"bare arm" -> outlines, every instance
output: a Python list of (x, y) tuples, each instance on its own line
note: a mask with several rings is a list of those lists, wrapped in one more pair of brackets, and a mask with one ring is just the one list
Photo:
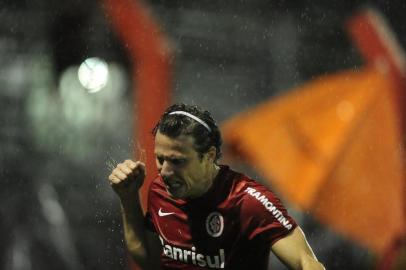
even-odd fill
[(325, 270), (324, 266), (318, 261), (307, 241), (303, 232), (298, 226), (294, 231), (287, 236), (274, 243), (271, 248), (274, 254), (285, 264), (291, 269), (298, 270)]
[(146, 230), (144, 223), (144, 218), (141, 207), (139, 197), (139, 189), (142, 185), (145, 177), (145, 165), (139, 161), (135, 162), (130, 160), (126, 160), (118, 165), (112, 172), (109, 177), (110, 183), (114, 190), (120, 198), (122, 215), (124, 230), (124, 236), (128, 249), (134, 260), (142, 269), (159, 269), (159, 253), (156, 244), (158, 240), (156, 236)]

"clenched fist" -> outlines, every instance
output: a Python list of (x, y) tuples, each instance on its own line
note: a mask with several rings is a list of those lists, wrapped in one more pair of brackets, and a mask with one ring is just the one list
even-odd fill
[(139, 161), (126, 160), (122, 163), (119, 163), (109, 176), (108, 178), (111, 186), (121, 199), (126, 199), (130, 197), (137, 196), (139, 190), (143, 183), (145, 176), (145, 164)]

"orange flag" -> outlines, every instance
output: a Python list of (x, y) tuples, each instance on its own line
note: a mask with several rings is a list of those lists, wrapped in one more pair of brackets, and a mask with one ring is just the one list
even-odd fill
[(282, 96), (265, 103), (226, 122), (222, 128), (224, 139), (228, 146), (256, 168), (275, 188), (284, 197), (300, 209), (310, 211), (323, 223), (379, 253), (405, 230), (403, 206), (404, 196), (404, 153), (401, 125), (393, 94), (394, 86), (389, 78), (377, 70), (370, 68), (359, 71), (348, 71), (322, 77)]

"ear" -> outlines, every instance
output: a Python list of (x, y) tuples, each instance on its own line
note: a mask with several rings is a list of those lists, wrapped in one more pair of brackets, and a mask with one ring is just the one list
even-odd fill
[(212, 145), (206, 153), (207, 159), (212, 162), (214, 162), (216, 158), (217, 151), (215, 147), (213, 146)]

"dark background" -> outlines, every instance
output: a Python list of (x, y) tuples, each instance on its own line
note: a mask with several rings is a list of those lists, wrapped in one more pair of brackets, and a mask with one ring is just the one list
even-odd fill
[[(139, 146), (132, 139), (131, 93), (130, 66), (126, 52), (115, 34), (98, 1), (0, 0), (0, 177), (0, 269), (126, 269), (127, 259), (122, 238), (118, 203), (106, 180), (112, 165), (131, 156), (132, 150)], [(362, 58), (347, 36), (344, 27), (345, 20), (361, 7), (372, 7), (383, 13), (404, 48), (406, 40), (406, 1), (360, 1), (338, 0), (330, 1), (202, 0), (154, 0), (146, 2), (174, 48), (174, 87), (173, 100), (197, 104), (211, 111), (220, 123), (247, 108), (290, 89), (316, 76), (362, 65)], [(373, 269), (374, 255), (316, 222), (307, 213), (300, 213), (292, 209), (293, 214), (303, 226), (316, 253), (327, 269)], [(110, 65), (114, 86), (92, 95), (80, 88), (75, 77), (77, 66), (87, 58), (98, 56)], [(275, 269), (284, 269), (277, 263), (273, 263)], [(255, 175), (255, 171), (246, 167), (249, 172)]]

